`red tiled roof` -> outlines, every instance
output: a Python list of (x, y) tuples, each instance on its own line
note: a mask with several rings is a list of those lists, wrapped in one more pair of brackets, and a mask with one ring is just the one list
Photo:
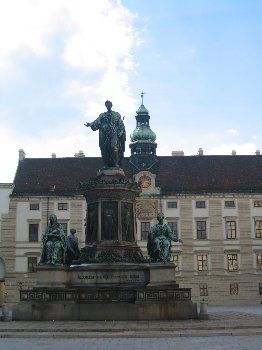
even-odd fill
[[(202, 193), (221, 192), (230, 193), (234, 192), (243, 193), (262, 193), (262, 156), (255, 155), (252, 156), (158, 156), (158, 162), (150, 171), (156, 175), (156, 186), (160, 187), (163, 195), (169, 195), (181, 193)], [(14, 182), (15, 187), (13, 193), (14, 196), (30, 195), (60, 195), (64, 196), (77, 195), (81, 194), (79, 183), (87, 181), (92, 177), (96, 177), (98, 169), (103, 166), (101, 157), (91, 157), (77, 158), (27, 158), (19, 162)], [(123, 162), (123, 166), (126, 176), (132, 178), (138, 171), (129, 162), (129, 158), (124, 158)], [(50, 192), (50, 185), (55, 185), (55, 192)]]

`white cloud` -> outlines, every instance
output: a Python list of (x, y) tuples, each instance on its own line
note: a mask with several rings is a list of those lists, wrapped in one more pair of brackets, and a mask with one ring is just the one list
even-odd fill
[(49, 1), (32, 0), (13, 0), (3, 1), (0, 2), (0, 56), (0, 69), (4, 69), (10, 62), (8, 57), (16, 52), (27, 51), (37, 55), (48, 54), (48, 49), (46, 39), (55, 29), (57, 21), (53, 16), (54, 12), (58, 10), (58, 5), (61, 1), (53, 2), (53, 10)]
[(50, 50), (48, 40), (53, 33), (60, 31), (64, 31), (67, 35), (64, 48), (63, 57), (70, 66), (88, 70), (105, 69), (119, 67), (126, 70), (134, 70), (134, 65), (131, 51), (134, 46), (139, 44), (139, 40), (137, 34), (133, 28), (132, 23), (134, 15), (119, 2), (107, 0), (92, 1), (80, 0), (11, 0), (0, 2), (0, 55), (2, 64), (2, 68), (7, 62), (8, 56), (20, 50), (26, 50), (32, 53), (40, 55), (47, 54)]
[(10, 0), (0, 3), (0, 73), (6, 69), (11, 73), (12, 69), (8, 65), (15, 64), (15, 54), (23, 52), (35, 55), (47, 55), (51, 53), (51, 38), (63, 32), (63, 42), (60, 54), (60, 58), (69, 66), (83, 71), (83, 80), (89, 74), (93, 75), (97, 72), (97, 76), (86, 84), (93, 87), (93, 92), (98, 91), (95, 97), (104, 99), (108, 91), (119, 100), (130, 94), (128, 76), (129, 72), (134, 72), (136, 66), (134, 62), (132, 50), (139, 45), (139, 37), (133, 26), (134, 15), (118, 1), (102, 0), (97, 1), (75, 0)]
[(19, 143), (16, 138), (16, 136), (13, 131), (7, 128), (5, 128), (1, 126), (0, 129), (1, 148), (0, 151), (1, 167), (0, 178), (0, 182), (12, 182), (15, 174), (16, 169), (18, 162), (18, 157)]
[[(0, 133), (1, 143), (7, 147), (0, 149), (0, 157), (2, 164), (6, 164), (5, 169), (1, 170), (0, 181), (12, 181), (17, 164), (19, 148), (24, 148), (27, 157), (50, 157), (52, 152), (60, 156), (72, 156), (81, 149), (88, 155), (100, 155), (98, 144), (98, 135), (83, 126), (84, 121), (92, 121), (105, 109), (104, 101), (109, 99), (114, 103), (114, 108), (127, 118), (126, 111), (134, 111), (137, 106), (129, 85), (129, 75), (135, 72), (136, 66), (133, 55), (133, 51), (139, 44), (139, 39), (133, 23), (135, 16), (118, 1), (110, 0), (89, 1), (83, 0), (0, 0), (0, 76), (11, 85), (13, 79), (28, 79), (28, 75), (17, 66), (17, 59), (22, 55), (25, 60), (40, 56), (59, 61), (70, 72), (61, 83), (69, 108), (73, 105), (77, 108), (81, 109), (81, 113), (86, 120), (75, 120), (69, 123), (65, 116), (62, 126), (52, 130), (51, 124), (49, 130), (44, 130), (39, 126), (40, 131), (35, 135), (27, 137), (9, 129), (7, 125), (9, 119), (15, 120), (16, 116), (12, 115), (7, 118), (1, 117), (2, 122)], [(19, 102), (13, 101), (17, 108), (19, 114)], [(56, 95), (49, 98), (56, 99)], [(37, 106), (39, 111), (42, 106)], [(27, 129), (30, 130), (30, 122)], [(55, 46), (58, 41), (59, 47)], [(1, 105), (2, 110), (6, 107)]]
[(251, 155), (255, 154), (256, 149), (257, 149), (255, 144), (253, 143), (247, 143), (239, 144), (234, 143), (230, 144), (223, 144), (218, 146), (212, 147), (206, 151), (206, 154), (213, 155), (230, 155), (234, 149), (235, 150), (237, 155)]
[(8, 147), (2, 147), (0, 150), (0, 156), (1, 162), (4, 166), (1, 167), (0, 182), (12, 182), (13, 180), (18, 162), (18, 149), (24, 149), (27, 158), (50, 158), (52, 153), (56, 153), (57, 157), (73, 157), (79, 150), (83, 150), (86, 156), (100, 156), (100, 152), (98, 144), (98, 133), (94, 132), (89, 128), (84, 127), (84, 125), (72, 125), (71, 132), (68, 132), (68, 128), (50, 131), (51, 130), (43, 130), (41, 135), (26, 137), (20, 134), (15, 134), (12, 130), (1, 127), (0, 130), (1, 145), (8, 145)]
[(236, 134), (239, 132), (235, 129), (227, 129), (226, 132), (228, 134)]
[(160, 155), (171, 155), (172, 151), (171, 153), (172, 150), (170, 150), (170, 145), (167, 143), (163, 142), (157, 150), (157, 154)]
[(262, 136), (262, 131), (259, 131), (259, 129), (255, 135), (252, 135), (252, 139), (255, 140), (259, 140), (257, 141), (261, 140)]
[(134, 17), (131, 13), (118, 2), (117, 4), (106, 0), (95, 2), (82, 2), (81, 6), (76, 6), (71, 1), (70, 8), (70, 14), (67, 19), (73, 29), (73, 34), (69, 36), (65, 47), (64, 56), (65, 60), (72, 66), (84, 69), (98, 70), (108, 68), (109, 70), (116, 67), (127, 69), (134, 69), (133, 60), (130, 51), (139, 41), (135, 32), (132, 26), (132, 21)]
[(102, 76), (100, 80), (95, 82), (95, 84), (91, 86), (87, 84), (84, 84), (76, 80), (69, 83), (65, 93), (66, 97), (76, 98), (76, 105), (82, 109), (86, 118), (90, 121), (94, 119), (102, 112), (101, 108), (105, 109), (104, 103), (107, 99), (113, 102), (113, 109), (118, 111), (123, 116), (127, 119), (134, 115), (131, 111), (135, 111), (137, 106), (136, 101), (131, 95), (131, 90), (128, 81), (128, 77), (126, 73), (118, 74), (112, 71), (108, 71)]

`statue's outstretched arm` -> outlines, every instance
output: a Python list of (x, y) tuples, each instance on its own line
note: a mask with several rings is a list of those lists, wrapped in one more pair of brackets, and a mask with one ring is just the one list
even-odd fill
[(95, 120), (92, 122), (91, 123), (87, 122), (84, 125), (87, 127), (91, 127), (92, 130), (95, 131), (99, 129), (100, 129), (101, 123), (101, 122), (103, 115), (99, 115), (99, 117)]

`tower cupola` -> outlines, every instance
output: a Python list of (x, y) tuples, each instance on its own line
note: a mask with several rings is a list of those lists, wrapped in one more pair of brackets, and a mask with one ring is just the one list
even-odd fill
[(156, 135), (151, 129), (149, 123), (150, 115), (149, 117), (149, 112), (145, 107), (143, 103), (144, 91), (141, 94), (141, 105), (137, 111), (136, 120), (136, 128), (130, 136), (131, 142), (129, 146), (131, 151), (130, 163), (134, 165), (138, 170), (146, 170), (151, 168), (157, 161), (156, 150), (157, 146), (156, 142)]

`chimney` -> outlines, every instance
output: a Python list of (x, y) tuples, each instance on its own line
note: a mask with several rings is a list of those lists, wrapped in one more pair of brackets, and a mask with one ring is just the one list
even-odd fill
[(51, 158), (54, 158), (52, 159), (56, 158), (56, 153), (52, 153), (51, 156)]
[(172, 151), (172, 156), (184, 156), (184, 151), (180, 150), (182, 151)]
[(19, 149), (19, 161), (23, 161), (25, 159), (25, 155), (26, 155), (23, 149)]
[(198, 153), (199, 156), (203, 156), (203, 149), (201, 148), (199, 148)]
[(260, 150), (256, 150), (255, 155), (260, 155)]
[(81, 150), (80, 149), (78, 153), (75, 153), (74, 157), (79, 158), (84, 158), (85, 156), (84, 152)]
[(50, 193), (51, 192), (54, 192), (55, 190), (55, 185), (53, 184), (51, 184), (49, 188)]

